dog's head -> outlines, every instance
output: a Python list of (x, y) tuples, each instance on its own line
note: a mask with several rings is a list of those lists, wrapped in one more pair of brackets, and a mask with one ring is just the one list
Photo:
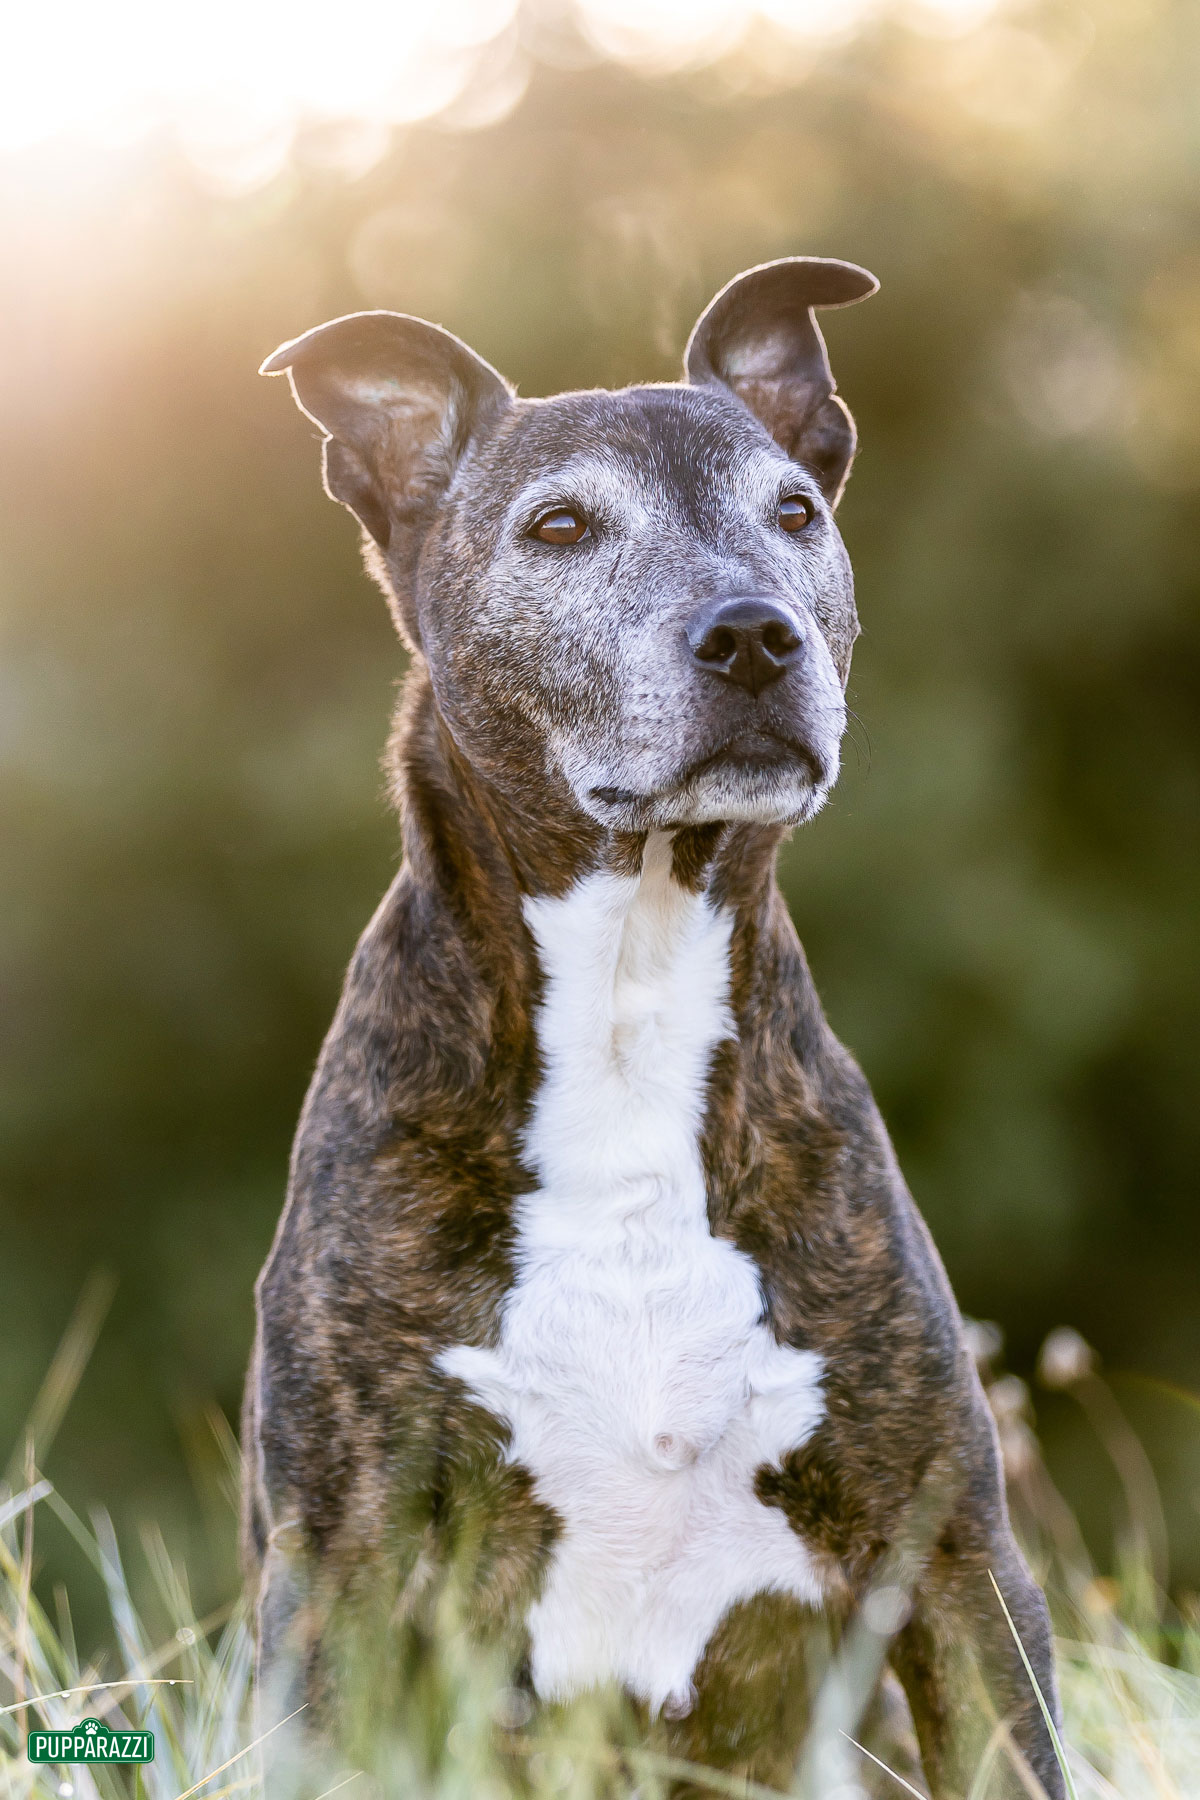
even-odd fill
[(856, 448), (853, 422), (835, 389), (813, 309), (866, 298), (878, 284), (865, 270), (840, 261), (793, 258), (748, 271), (721, 291), (700, 318), (687, 345), (684, 382), (519, 400), (498, 373), (447, 331), (403, 315), (375, 311), (337, 319), (280, 348), (263, 371), (289, 374), (298, 405), (325, 430), (325, 487), (358, 516), (402, 634), (428, 665), (438, 708), (462, 755), (524, 812), (562, 804), (613, 830), (636, 831), (724, 821), (797, 822), (813, 816), (836, 779), (845, 715), (843, 695), (857, 623), (849, 562), (833, 516)]

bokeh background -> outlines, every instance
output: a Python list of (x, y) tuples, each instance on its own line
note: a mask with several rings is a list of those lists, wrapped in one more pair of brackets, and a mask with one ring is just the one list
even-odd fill
[[(251, 1285), (275, 1227), (293, 1124), (348, 956), (400, 854), (377, 765), (403, 660), (358, 559), (354, 522), (320, 495), (314, 432), (256, 366), (278, 342), (329, 316), (370, 305), (413, 311), (453, 328), (529, 392), (674, 376), (689, 325), (714, 288), (747, 264), (792, 251), (848, 256), (879, 273), (880, 297), (826, 321), (834, 365), (864, 445), (842, 512), (865, 624), (851, 687), (858, 722), (835, 803), (786, 850), (784, 883), (834, 1025), (864, 1062), (966, 1310), (1004, 1326), (1009, 1367), (1027, 1376), (1045, 1331), (1068, 1321), (1096, 1346), (1149, 1450), (1169, 1508), (1176, 1583), (1200, 1583), (1200, 1159), (1197, 825), (1200, 820), (1200, 10), (1188, 0), (948, 0), (927, 9), (780, 0), (595, 0), (578, 8), (488, 1), (145, 8), (122, 4), (22, 20), (0, 76), (0, 463), (5, 521), (0, 549), (0, 1427), (13, 1443), (88, 1276), (111, 1271), (116, 1296), (47, 1468), (76, 1505), (109, 1505), (124, 1529), (153, 1517), (189, 1561), (201, 1606), (233, 1591), (229, 1519), (205, 1502), (206, 1408), (236, 1417), (252, 1319)], [(1104, 1560), (1121, 1505), (1102, 1454), (1066, 1398), (1035, 1397), (1050, 1465)]]

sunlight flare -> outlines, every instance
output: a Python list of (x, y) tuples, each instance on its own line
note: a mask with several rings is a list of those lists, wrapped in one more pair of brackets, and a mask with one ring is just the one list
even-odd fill
[[(208, 0), (208, 5), (164, 7), (149, 0), (114, 0), (102, 9), (78, 0), (61, 0), (57, 6), (18, 9), (10, 15), (0, 82), (0, 150), (20, 149), (63, 135), (120, 144), (165, 126), (202, 147), (225, 142), (268, 143), (302, 122), (357, 119), (389, 125), (430, 117), (450, 106), (481, 71), (493, 84), (520, 55), (516, 30), (517, 0), (444, 0), (436, 8), (410, 0), (345, 0), (335, 12), (310, 0)], [(658, 69), (702, 64), (731, 49), (757, 20), (794, 39), (832, 36), (887, 8), (888, 0), (583, 0), (563, 2), (586, 50)], [(967, 29), (990, 11), (995, 0), (900, 0), (892, 9), (931, 29)], [(520, 84), (499, 80), (499, 91), (516, 95)]]

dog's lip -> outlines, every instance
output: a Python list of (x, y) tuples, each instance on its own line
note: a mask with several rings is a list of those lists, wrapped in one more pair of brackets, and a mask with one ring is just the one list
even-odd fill
[(715, 768), (768, 768), (796, 762), (802, 764), (814, 786), (820, 785), (827, 775), (817, 755), (810, 746), (795, 736), (760, 727), (732, 735), (714, 750), (686, 767), (673, 785), (677, 787), (685, 786)]
[(713, 750), (684, 767), (668, 785), (647, 793), (615, 786), (595, 786), (590, 791), (591, 798), (604, 805), (617, 806), (645, 805), (686, 787), (714, 768), (768, 769), (798, 762), (803, 766), (812, 785), (817, 788), (826, 780), (826, 772), (813, 749), (797, 738), (760, 727), (734, 734)]
[(591, 798), (605, 805), (624, 806), (639, 804), (649, 797), (634, 790), (607, 786), (598, 786), (590, 789)]

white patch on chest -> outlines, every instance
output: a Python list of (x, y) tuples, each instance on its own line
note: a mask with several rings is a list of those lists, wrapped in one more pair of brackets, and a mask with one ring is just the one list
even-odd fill
[(438, 1361), (511, 1429), (509, 1460), (523, 1464), (563, 1525), (542, 1594), (530, 1611), (533, 1680), (544, 1699), (560, 1699), (614, 1681), (657, 1708), (687, 1710), (692, 1674), (717, 1624), (732, 1605), (761, 1591), (786, 1592), (811, 1605), (821, 1598), (811, 1559), (779, 1509), (761, 1505), (753, 1491), (754, 1472), (807, 1440), (823, 1415), (820, 1356), (780, 1346), (765, 1323), (759, 1275), (751, 1258), (709, 1232), (699, 1138), (711, 1052), (733, 1029), (728, 1004), (730, 919), (672, 881), (670, 839), (650, 838), (640, 878), (592, 873), (561, 900), (533, 899), (525, 905), (546, 981), (537, 1030), (546, 1072), (527, 1130), (525, 1153), (541, 1184), (517, 1205), (516, 1281), (504, 1304), (498, 1349), (453, 1346)]

